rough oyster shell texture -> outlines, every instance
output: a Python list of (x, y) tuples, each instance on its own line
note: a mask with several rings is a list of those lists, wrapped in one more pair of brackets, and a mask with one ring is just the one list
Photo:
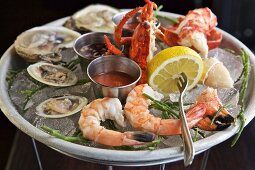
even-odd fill
[(44, 26), (41, 27), (36, 27), (26, 31), (20, 34), (16, 39), (14, 45), (16, 52), (23, 58), (28, 62), (36, 62), (40, 60), (46, 56), (50, 56), (53, 57), (53, 62), (54, 61), (58, 61), (62, 58), (58, 56), (59, 50), (62, 48), (71, 48), (73, 44), (74, 40), (80, 36), (80, 34), (72, 30), (68, 29), (64, 27)]
[(118, 10), (112, 7), (106, 5), (100, 4), (94, 4), (88, 6), (73, 14), (70, 19), (65, 22), (64, 25), (65, 27), (81, 32), (87, 32), (91, 31), (98, 32), (102, 32), (113, 33), (114, 31), (114, 25), (112, 21), (112, 17), (119, 12)]

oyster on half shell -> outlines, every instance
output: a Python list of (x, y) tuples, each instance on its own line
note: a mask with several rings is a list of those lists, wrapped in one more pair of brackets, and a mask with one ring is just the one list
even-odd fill
[(87, 98), (78, 96), (68, 95), (70, 96), (63, 96), (54, 98), (50, 98), (46, 100), (39, 104), (36, 108), (36, 114), (43, 117), (50, 118), (59, 118), (69, 116), (74, 114), (80, 111), (88, 102)]
[(60, 53), (60, 49), (65, 48), (71, 48), (73, 44), (73, 43), (80, 35), (79, 33), (64, 27), (48, 26), (43, 26), (41, 27), (36, 27), (32, 29), (26, 31), (20, 34), (16, 39), (14, 45), (16, 52), (23, 58), (28, 62), (36, 62), (40, 60), (44, 60), (48, 61), (55, 62), (61, 61), (62, 57)]
[(119, 12), (118, 10), (112, 7), (106, 5), (100, 4), (94, 4), (88, 6), (84, 8), (72, 15), (70, 19), (66, 21), (67, 22), (63, 25), (66, 27), (80, 32), (87, 32), (91, 31), (98, 32), (102, 32), (113, 33), (114, 31), (114, 24), (112, 21), (112, 17)]
[(78, 80), (76, 75), (70, 70), (64, 67), (59, 65), (55, 65), (48, 63), (43, 62), (39, 62), (34, 64), (33, 64), (28, 67), (27, 70), (30, 76), (42, 83), (53, 86), (61, 86), (61, 87), (74, 85), (77, 81)]

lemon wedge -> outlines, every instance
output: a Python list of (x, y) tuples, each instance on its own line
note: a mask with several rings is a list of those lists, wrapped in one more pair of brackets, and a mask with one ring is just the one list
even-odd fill
[(148, 75), (149, 79), (148, 82), (151, 87), (165, 94), (178, 91), (177, 83), (177, 79), (183, 71), (187, 76), (189, 81), (188, 90), (193, 88), (199, 81), (202, 75), (203, 71), (203, 62), (199, 54), (190, 48), (182, 46), (173, 46), (175, 47), (168, 48), (161, 51), (153, 57), (153, 58), (148, 64)]

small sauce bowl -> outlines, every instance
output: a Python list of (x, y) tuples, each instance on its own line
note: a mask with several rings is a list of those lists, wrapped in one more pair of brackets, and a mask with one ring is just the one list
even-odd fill
[[(93, 60), (104, 55), (107, 51), (108, 50), (105, 44), (104, 37), (104, 35), (108, 36), (108, 37), (113, 44), (115, 45), (114, 41), (113, 34), (106, 33), (102, 32), (90, 32), (92, 33), (88, 33), (84, 34), (77, 38), (74, 44), (73, 48), (74, 50), (81, 60), (81, 66), (83, 71), (86, 72), (88, 64)], [(120, 50), (124, 49), (123, 48), (121, 45)]]
[[(130, 91), (134, 88), (141, 77), (141, 73), (142, 73), (141, 69), (137, 63), (130, 59), (122, 56), (110, 55), (111, 56), (106, 56), (95, 59), (89, 64), (87, 68), (87, 72), (88, 76), (92, 82), (93, 89), (94, 91), (95, 97), (99, 98), (106, 97), (119, 98), (121, 102), (125, 102), (127, 96)], [(125, 82), (119, 82), (123, 80)]]

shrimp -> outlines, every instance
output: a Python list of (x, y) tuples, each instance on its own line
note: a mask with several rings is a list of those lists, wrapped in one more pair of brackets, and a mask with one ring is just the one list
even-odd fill
[[(129, 93), (125, 107), (124, 106), (125, 115), (133, 127), (140, 130), (154, 133), (160, 135), (174, 135), (181, 134), (181, 121), (178, 119), (162, 119), (158, 117), (153, 116), (150, 112), (148, 108), (152, 101), (143, 96), (144, 93), (149, 95), (157, 100), (161, 100), (164, 96), (155, 91), (149, 86), (146, 84), (142, 84), (137, 86)], [(229, 121), (220, 120), (226, 118), (230, 119), (229, 114), (224, 108), (217, 116), (217, 121), (223, 121), (223, 124), (217, 123), (218, 124), (212, 123), (207, 119), (207, 115), (212, 116), (222, 106), (216, 94), (209, 88), (209, 90), (205, 90), (198, 99), (196, 104), (190, 108), (186, 114), (186, 116), (189, 128), (193, 127), (199, 123), (199, 128), (207, 130), (219, 130), (227, 127), (227, 124), (223, 125)], [(217, 125), (221, 126), (219, 129)]]
[(80, 118), (78, 123), (81, 130), (85, 138), (96, 142), (97, 143), (110, 146), (135, 145), (140, 145), (146, 142), (150, 142), (154, 140), (155, 135), (151, 133), (141, 132), (134, 132), (128, 131), (123, 133), (107, 129), (100, 125), (100, 121), (104, 121), (107, 119), (115, 120), (117, 124), (123, 127), (125, 126), (125, 123), (123, 113), (122, 106), (118, 98), (106, 98), (101, 99), (97, 99), (93, 101), (82, 109)]
[[(201, 120), (200, 120), (196, 126), (200, 128), (201, 129), (209, 131), (216, 130), (223, 130), (231, 125), (231, 124), (234, 120), (234, 119), (226, 109), (226, 108), (223, 107), (221, 102), (217, 95), (217, 90), (212, 88), (209, 88), (209, 87), (204, 91), (203, 91), (199, 97), (197, 99), (197, 103), (204, 105), (200, 107), (206, 108), (206, 116)], [(192, 107), (196, 107), (196, 103), (195, 105)]]

